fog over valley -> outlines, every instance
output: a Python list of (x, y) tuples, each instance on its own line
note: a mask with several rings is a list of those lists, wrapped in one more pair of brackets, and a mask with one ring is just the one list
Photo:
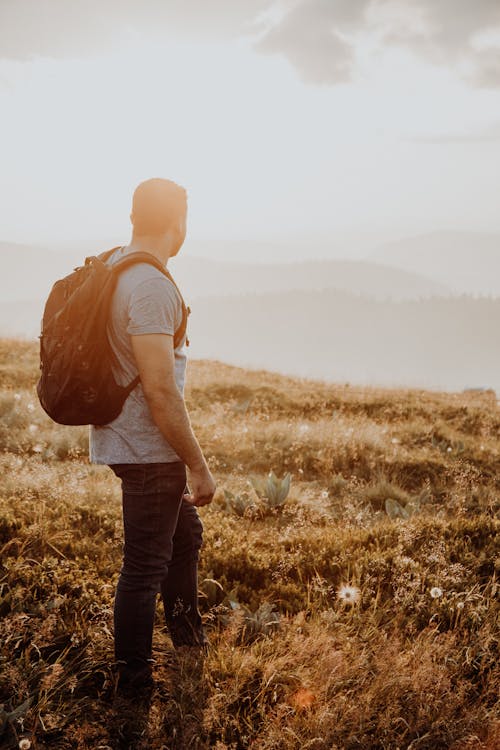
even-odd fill
[[(458, 390), (471, 387), (500, 389), (500, 349), (497, 345), (500, 298), (500, 235), (458, 232), (438, 232), (377, 246), (362, 260), (325, 259), (286, 263), (274, 262), (272, 257), (265, 263), (212, 260), (182, 252), (168, 264), (191, 308), (189, 356), (216, 359), (243, 366), (270, 369), (285, 373), (356, 384), (397, 385)], [(46, 248), (0, 242), (0, 336), (38, 337), (44, 301), (54, 281), (85, 260), (80, 246), (68, 247), (65, 253)], [(235, 242), (235, 257), (242, 257)]]

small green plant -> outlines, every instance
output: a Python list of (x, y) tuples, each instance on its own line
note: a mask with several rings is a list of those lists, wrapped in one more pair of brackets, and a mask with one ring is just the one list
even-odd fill
[(271, 471), (266, 478), (255, 476), (250, 477), (251, 484), (259, 499), (263, 500), (269, 509), (274, 509), (281, 508), (284, 504), (289, 493), (291, 481), (291, 474), (287, 473), (281, 480)]
[(399, 505), (404, 507), (410, 499), (410, 495), (400, 487), (395, 484), (383, 479), (362, 490), (362, 496), (367, 500), (374, 511), (388, 509), (386, 504), (388, 499), (395, 501)]
[(385, 510), (388, 516), (392, 519), (401, 518), (406, 519), (410, 517), (407, 511), (405, 506), (401, 504), (396, 500), (392, 498), (387, 498), (385, 501)]
[(416, 514), (420, 511), (421, 504), (419, 496), (412, 497), (405, 505), (403, 505), (393, 498), (387, 498), (385, 501), (385, 509), (388, 516), (393, 519), (398, 518), (407, 519)]
[(242, 517), (257, 510), (255, 502), (251, 496), (246, 492), (238, 494), (234, 494), (224, 488), (225, 506), (226, 511), (235, 513), (237, 516)]
[(336, 474), (328, 480), (327, 488), (328, 494), (333, 496), (337, 496), (341, 495), (348, 485), (348, 481), (340, 474)]
[(247, 644), (252, 642), (260, 636), (268, 636), (280, 628), (280, 617), (278, 612), (274, 611), (274, 604), (268, 602), (264, 602), (253, 612), (246, 607), (235, 602), (236, 606), (234, 609), (238, 624), (238, 642), (241, 644)]
[(199, 590), (208, 607), (212, 607), (220, 605), (226, 597), (224, 590), (220, 582), (212, 578), (205, 578), (200, 584)]
[(253, 400), (253, 396), (238, 402), (232, 407), (232, 411), (238, 414), (246, 414)]

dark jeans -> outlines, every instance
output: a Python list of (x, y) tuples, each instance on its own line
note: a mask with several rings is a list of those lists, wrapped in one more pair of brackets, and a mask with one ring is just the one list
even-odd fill
[(136, 464), (114, 464), (109, 466), (122, 481), (124, 533), (124, 557), (116, 592), (114, 608), (115, 656), (129, 674), (147, 674), (152, 657), (152, 640), (157, 594), (161, 592), (166, 620), (174, 646), (202, 644), (205, 640), (198, 606), (197, 569), (203, 529), (196, 508), (182, 499), (186, 486), (186, 468), (182, 461), (166, 463)]

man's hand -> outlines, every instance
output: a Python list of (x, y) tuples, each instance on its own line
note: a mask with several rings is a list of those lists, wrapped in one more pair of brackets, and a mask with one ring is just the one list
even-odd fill
[(184, 494), (183, 499), (190, 504), (198, 507), (208, 505), (212, 501), (216, 488), (216, 484), (210, 471), (206, 465), (197, 470), (188, 469), (189, 475), (189, 482), (191, 490), (190, 494)]

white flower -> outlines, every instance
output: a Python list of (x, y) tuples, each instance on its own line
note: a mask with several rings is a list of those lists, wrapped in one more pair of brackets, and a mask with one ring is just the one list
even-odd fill
[(19, 750), (29, 750), (31, 747), (31, 743), (29, 739), (25, 738), (24, 738), (19, 741)]
[(443, 590), (439, 587), (434, 587), (430, 589), (430, 594), (432, 598), (440, 598), (443, 594)]
[(338, 598), (345, 604), (353, 605), (359, 601), (361, 592), (358, 587), (343, 584), (338, 588), (337, 593)]
[(27, 406), (28, 411), (33, 412), (35, 408), (34, 404), (31, 401)]
[(32, 435), (33, 434), (38, 430), (38, 426), (34, 424), (31, 424), (29, 427), (29, 431)]
[(16, 401), (20, 401), (21, 399), (21, 394), (17, 393), (14, 394), (14, 398)]
[(464, 603), (463, 601), (459, 601), (456, 606), (458, 610), (459, 609), (463, 609), (464, 607)]

